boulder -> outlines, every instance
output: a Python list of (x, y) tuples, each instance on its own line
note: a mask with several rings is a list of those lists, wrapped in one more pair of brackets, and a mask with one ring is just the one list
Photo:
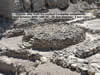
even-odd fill
[(31, 11), (31, 3), (32, 5), (31, 0), (21, 0), (23, 5), (24, 11), (28, 12)]
[[(23, 38), (23, 43), (26, 42), (30, 44), (30, 47), (26, 46), (26, 47), (40, 50), (58, 50), (68, 47), (68, 46), (76, 44), (83, 41), (85, 38), (85, 31), (79, 27), (74, 26), (70, 25), (63, 25), (51, 24), (49, 25), (39, 26), (39, 25), (31, 30), (30, 32), (26, 32)], [(27, 38), (28, 37), (30, 38)]]
[(57, 0), (46, 0), (46, 7), (49, 8), (56, 8), (57, 4)]
[(52, 0), (54, 1), (50, 0), (46, 0), (46, 6), (49, 8), (58, 8), (62, 10), (63, 10), (67, 9), (70, 3), (69, 2), (71, 1), (67, 0), (61, 0), (63, 1), (59, 0)]
[(13, 8), (14, 12), (19, 12), (24, 11), (23, 4), (22, 0), (12, 0), (14, 1), (13, 5), (14, 3), (14, 7)]
[(32, 10), (36, 12), (42, 11), (46, 9), (45, 6), (45, 0), (32, 0)]
[(57, 0), (57, 8), (62, 9), (60, 10), (64, 10), (68, 8), (70, 4), (69, 0)]

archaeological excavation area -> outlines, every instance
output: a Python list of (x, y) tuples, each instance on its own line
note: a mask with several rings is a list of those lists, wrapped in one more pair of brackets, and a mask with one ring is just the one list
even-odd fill
[[(0, 75), (100, 75), (100, 1), (98, 0), (7, 0), (0, 0)], [(61, 13), (82, 14), (84, 15), (82, 16), (88, 16), (88, 18), (84, 17), (67, 19), (51, 19), (47, 18), (46, 20), (44, 19), (40, 19), (34, 18), (36, 19), (28, 18), (24, 19), (22, 18), (18, 19), (20, 18), (13, 19), (11, 15), (12, 15), (13, 12), (16, 13)]]

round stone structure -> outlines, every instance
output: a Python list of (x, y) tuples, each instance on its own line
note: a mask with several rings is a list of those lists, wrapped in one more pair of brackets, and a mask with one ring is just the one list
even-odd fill
[(79, 27), (78, 27), (71, 25), (63, 25), (65, 24), (61, 25), (53, 24), (48, 24), (50, 25), (38, 26), (33, 29), (29, 31), (31, 32), (29, 32), (25, 33), (24, 37), (23, 38), (23, 42), (24, 46), (28, 47), (29, 45), (30, 49), (32, 47), (33, 49), (42, 50), (58, 50), (68, 47), (68, 46), (76, 44), (83, 41), (85, 38), (85, 31)]

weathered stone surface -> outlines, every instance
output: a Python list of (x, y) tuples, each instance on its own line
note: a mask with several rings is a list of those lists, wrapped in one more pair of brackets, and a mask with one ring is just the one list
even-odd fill
[[(20, 1), (23, 6), (24, 11), (28, 12), (31, 11), (31, 0), (20, 0)], [(33, 1), (34, 0), (32, 0), (32, 1)]]
[(46, 9), (45, 6), (45, 0), (32, 0), (32, 4), (33, 8), (32, 6), (33, 10), (33, 11), (38, 12)]
[(69, 0), (57, 0), (57, 8), (62, 9), (60, 10), (64, 10), (68, 8), (70, 4)]
[(59, 0), (52, 0), (54, 1), (50, 0), (46, 0), (46, 4), (47, 6), (45, 7), (52, 8), (58, 8), (62, 10), (63, 10), (67, 9), (70, 3), (70, 1), (68, 0), (61, 0), (63, 1)]
[(3, 36), (8, 38), (17, 36), (24, 35), (24, 30), (18, 29), (13, 29), (11, 30), (7, 30), (3, 35)]
[(78, 58), (72, 55), (70, 55), (67, 57), (61, 56), (63, 57), (59, 56), (61, 57), (56, 57), (56, 59), (54, 58), (52, 58), (52, 62), (64, 68), (68, 68), (72, 70), (73, 71), (81, 72), (82, 71), (87, 71), (88, 69), (88, 61), (87, 60)]
[[(63, 25), (49, 24), (51, 25), (38, 26), (34, 28), (29, 32), (25, 33), (24, 37), (23, 38), (23, 43), (26, 42), (27, 44), (25, 45), (25, 44), (22, 45), (24, 45), (27, 47), (35, 49), (44, 50), (51, 50), (62, 49), (67, 47), (71, 45), (73, 45), (77, 43), (82, 42), (85, 38), (85, 31), (82, 29), (78, 27), (74, 26), (67, 25)], [(26, 45), (28, 44), (30, 44), (30, 46), (28, 46)]]
[(61, 56), (59, 55), (67, 57), (70, 55), (74, 55), (80, 58), (85, 58), (97, 53), (98, 52), (100, 51), (100, 45), (99, 47), (100, 43), (100, 40), (97, 40), (93, 41), (85, 41), (81, 43), (77, 44), (73, 46), (71, 46), (62, 50), (62, 51), (55, 52), (54, 55), (55, 56)]
[(46, 7), (51, 8), (56, 8), (57, 4), (57, 0), (46, 0)]
[(94, 41), (86, 42), (82, 44), (79, 46), (77, 46), (77, 50), (75, 55), (78, 57), (84, 57), (82, 58), (87, 57), (88, 57), (100, 51), (100, 40), (98, 40)]

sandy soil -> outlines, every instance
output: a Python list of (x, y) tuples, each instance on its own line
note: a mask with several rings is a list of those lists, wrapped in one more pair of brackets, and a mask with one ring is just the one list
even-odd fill
[(65, 69), (61, 67), (56, 65), (49, 62), (48, 63), (41, 65), (39, 65), (35, 71), (37, 74), (38, 75), (81, 75), (79, 73), (73, 72), (68, 69)]
[(14, 49), (15, 50), (19, 49), (19, 46), (18, 45), (22, 43), (22, 36), (17, 37), (7, 38), (2, 38), (0, 41), (0, 43), (4, 45), (10, 49)]

